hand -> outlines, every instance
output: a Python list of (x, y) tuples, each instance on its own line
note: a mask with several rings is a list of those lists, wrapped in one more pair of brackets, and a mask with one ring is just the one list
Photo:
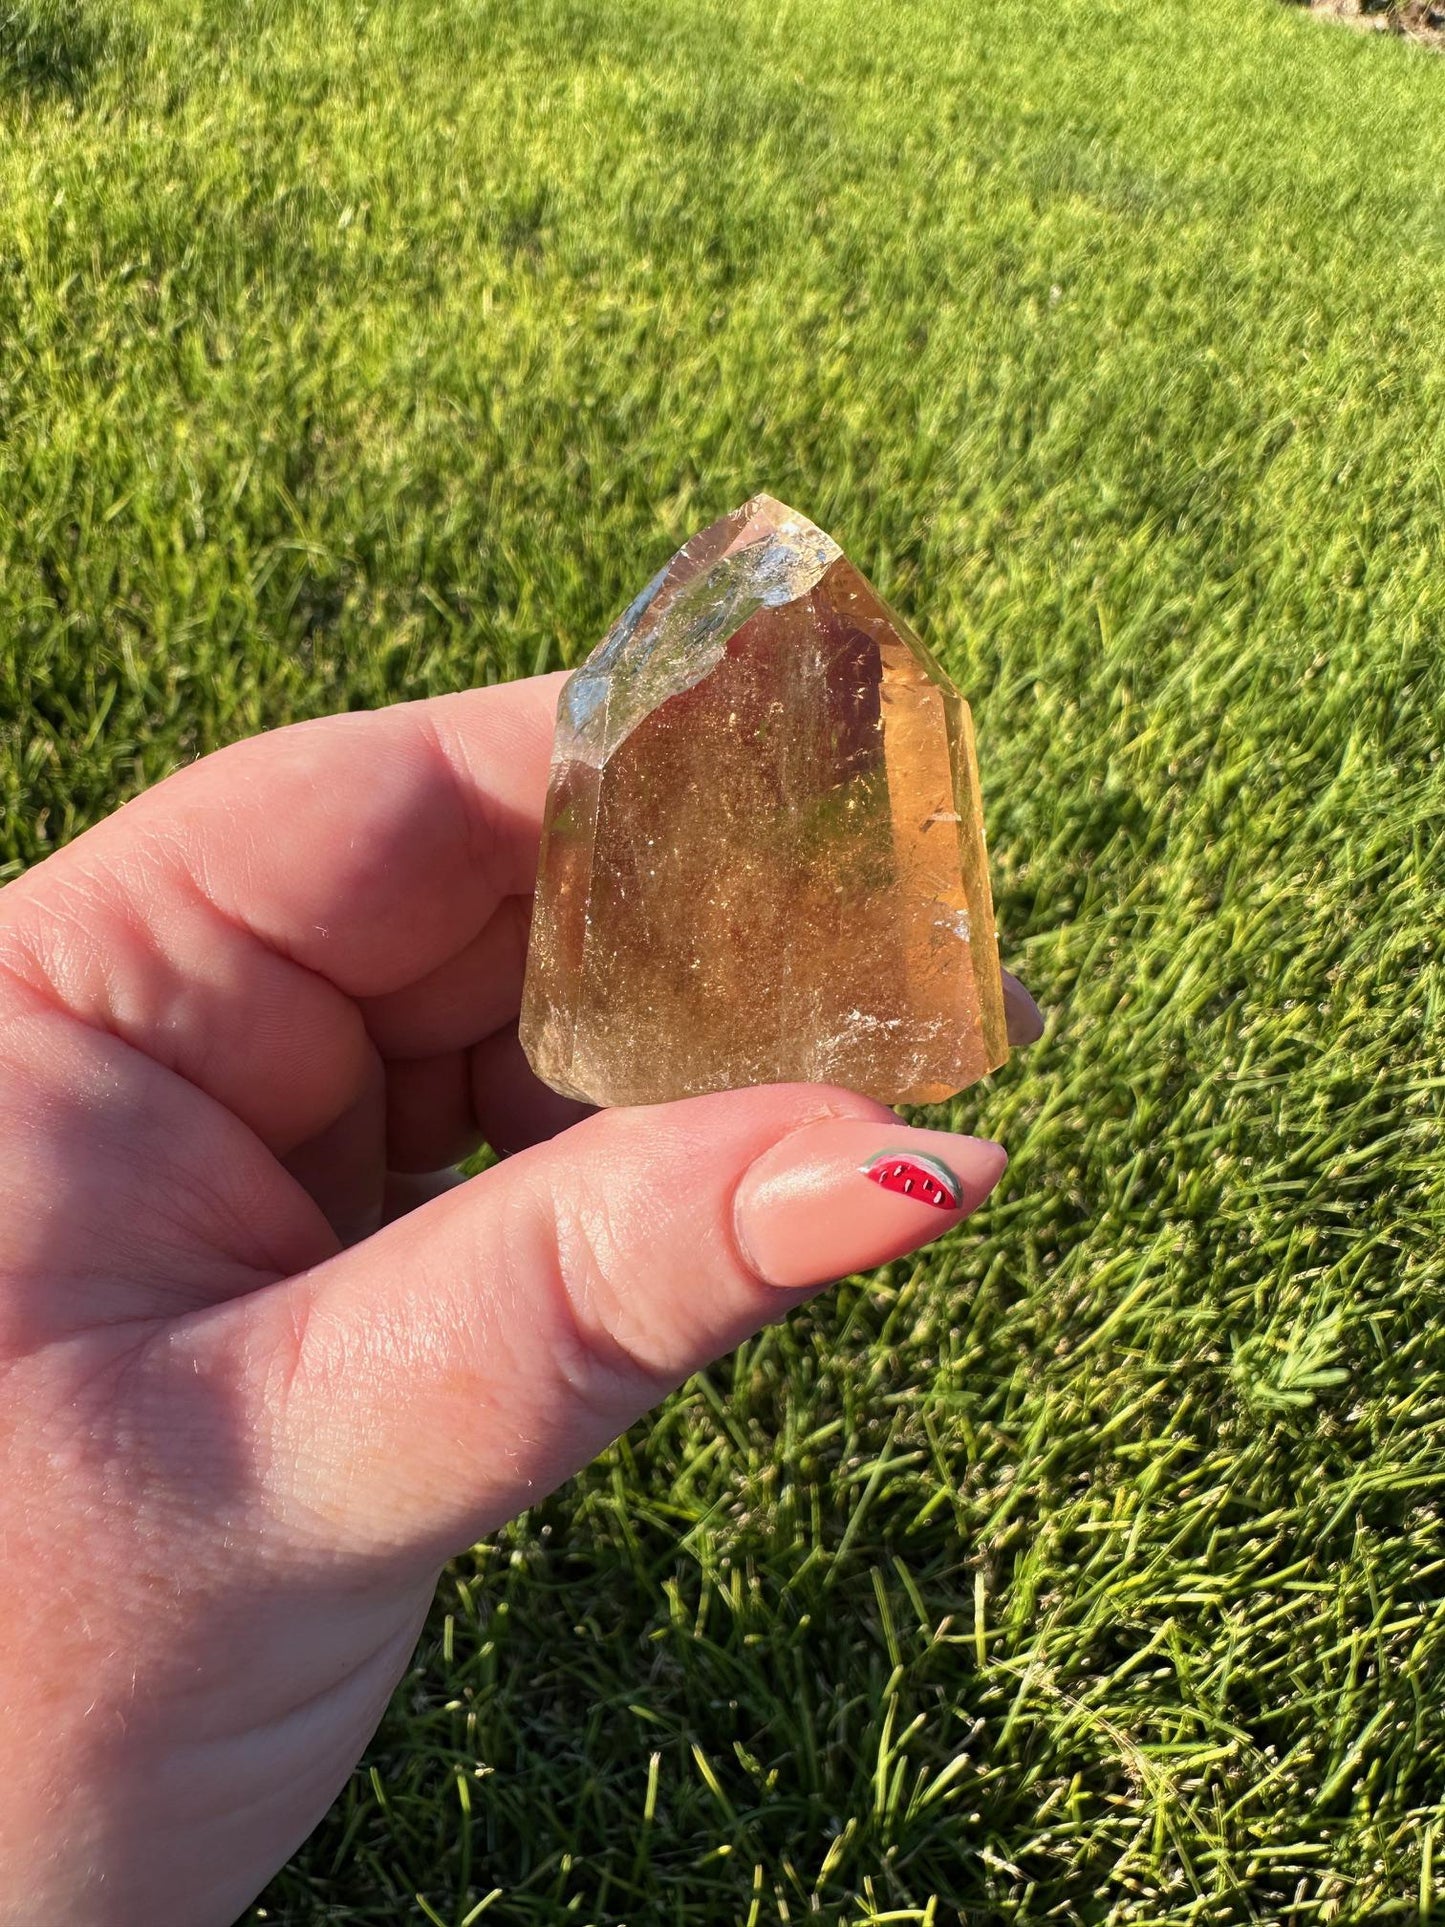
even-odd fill
[[(552, 678), (303, 725), (237, 745), (176, 775), (15, 883), (0, 898), (0, 1123), (6, 1147), (0, 1227), (0, 1355), (6, 1475), (1, 1496), (0, 1727), (6, 1738), (0, 1824), (0, 1918), (111, 1927), (230, 1922), (322, 1816), (367, 1741), (410, 1657), (443, 1560), (548, 1491), (687, 1375), (837, 1275), (898, 1256), (956, 1224), (998, 1180), (1005, 1155), (986, 1141), (906, 1129), (883, 1107), (834, 1087), (775, 1086), (589, 1116), (532, 1079), (514, 1034), (557, 684)], [(940, 1207), (869, 1182), (859, 1169), (885, 1148), (931, 1152), (958, 1177), (958, 1204)], [(514, 1156), (450, 1190), (415, 1175), (446, 1171), (483, 1139)], [(1032, 1004), (1011, 986), (1014, 1034), (1037, 1033)]]

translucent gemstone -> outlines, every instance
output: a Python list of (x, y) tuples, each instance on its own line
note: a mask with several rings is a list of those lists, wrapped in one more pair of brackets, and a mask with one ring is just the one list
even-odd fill
[(654, 579), (562, 688), (521, 1017), (521, 1039), (534, 1070), (555, 1090), (602, 1105), (635, 1104), (772, 1081), (831, 1081), (890, 1103), (942, 1100), (1004, 1062), (1008, 1049), (970, 710), (937, 662), (822, 530), (764, 494), (697, 534)]

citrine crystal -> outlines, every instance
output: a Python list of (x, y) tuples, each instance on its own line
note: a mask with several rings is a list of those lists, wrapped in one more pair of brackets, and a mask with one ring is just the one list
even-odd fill
[(894, 1103), (942, 1100), (1003, 1063), (1008, 1049), (970, 710), (935, 659), (818, 526), (762, 494), (692, 538), (631, 605), (561, 691), (521, 1021), (521, 1039), (534, 1070), (556, 1090), (601, 1105), (644, 1103), (767, 1081), (827, 1081)]

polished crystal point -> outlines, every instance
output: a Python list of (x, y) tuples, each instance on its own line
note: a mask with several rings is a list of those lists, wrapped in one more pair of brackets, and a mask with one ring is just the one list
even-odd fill
[(763, 1082), (823, 1080), (893, 1103), (942, 1100), (1004, 1062), (1008, 1049), (970, 710), (932, 655), (818, 526), (763, 494), (696, 535), (651, 582), (561, 690), (521, 1020), (521, 1038), (532, 1067), (553, 1089), (601, 1105), (645, 1103)]

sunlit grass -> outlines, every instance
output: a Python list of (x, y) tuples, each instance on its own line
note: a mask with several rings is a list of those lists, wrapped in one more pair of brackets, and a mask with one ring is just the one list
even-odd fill
[(1014, 1162), (987, 1215), (928, 1258), (849, 1285), (708, 1373), (577, 1482), (448, 1575), (414, 1671), (340, 1804), (253, 1917), (272, 1921), (773, 1922), (1372, 1922), (1445, 1917), (1435, 1842), (1445, 1808), (1445, 1183), (1440, 946), (1445, 875), (1445, 61), (1389, 40), (1330, 33), (1267, 0), (1056, 0), (1055, 5), (475, 3), (136, 5), (0, 0), (0, 668), (5, 862), (27, 864), (178, 761), (271, 722), (575, 662), (679, 538), (762, 485), (816, 516), (917, 622), (975, 700), (1006, 953), (1052, 1013), (1047, 1041), (950, 1113), (1004, 1137)]

